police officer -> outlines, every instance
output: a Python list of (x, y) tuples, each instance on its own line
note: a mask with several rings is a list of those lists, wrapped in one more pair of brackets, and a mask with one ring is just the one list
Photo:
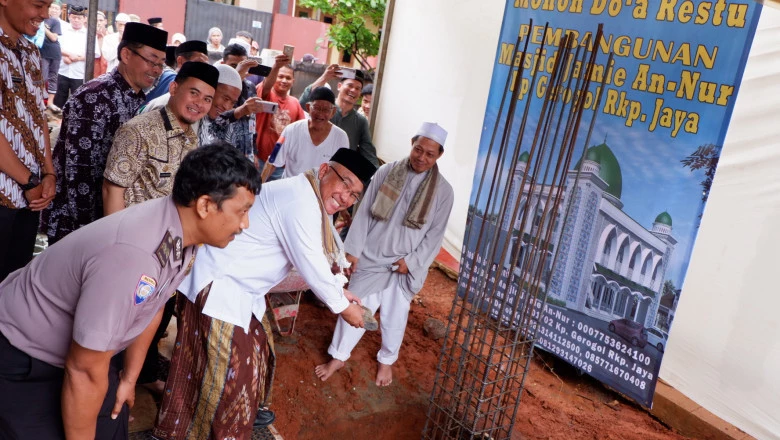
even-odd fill
[(0, 437), (25, 439), (96, 438), (127, 438), (129, 409), (133, 405), (135, 383), (150, 342), (160, 320), (163, 306), (192, 266), (198, 244), (224, 247), (249, 224), (247, 213), (260, 189), (259, 173), (238, 150), (228, 144), (213, 144), (191, 152), (184, 160), (175, 178), (172, 195), (133, 206), (79, 229), (49, 248), (25, 267), (9, 275), (0, 285)]

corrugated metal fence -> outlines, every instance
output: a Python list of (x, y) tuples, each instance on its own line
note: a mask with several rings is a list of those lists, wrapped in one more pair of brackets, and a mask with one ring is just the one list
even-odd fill
[(273, 15), (269, 13), (203, 0), (188, 0), (186, 8), (185, 33), (189, 39), (193, 39), (205, 41), (208, 35), (208, 30), (213, 27), (219, 27), (224, 35), (222, 43), (225, 47), (238, 31), (246, 31), (252, 34), (254, 39), (258, 42), (261, 48), (267, 47), (270, 41), (270, 34)]

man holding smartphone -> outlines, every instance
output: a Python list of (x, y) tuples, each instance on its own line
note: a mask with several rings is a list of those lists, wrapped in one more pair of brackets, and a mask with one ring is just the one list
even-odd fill
[(337, 88), (338, 93), (336, 99), (337, 110), (331, 119), (332, 123), (345, 131), (349, 137), (350, 149), (357, 151), (376, 166), (378, 166), (378, 160), (376, 154), (376, 149), (372, 142), (368, 120), (357, 112), (356, 103), (359, 99), (365, 80), (363, 72), (359, 70), (354, 70), (354, 78), (347, 78), (343, 75), (342, 68), (337, 64), (332, 64), (326, 68), (325, 72), (313, 83), (305, 89), (300, 99), (301, 106), (307, 104), (310, 100), (311, 91), (326, 84), (331, 80), (340, 79)]
[[(305, 119), (305, 113), (297, 98), (288, 95), (294, 83), (294, 71), (290, 65), (291, 59), (289, 55), (281, 54), (276, 57), (273, 67), (268, 75), (257, 87), (257, 94), (264, 101), (277, 103), (277, 107), (274, 112), (270, 113), (263, 112), (256, 115), (258, 166), (262, 170), (283, 130), (291, 123)], [(275, 180), (281, 177), (282, 170), (278, 169), (269, 180)]]

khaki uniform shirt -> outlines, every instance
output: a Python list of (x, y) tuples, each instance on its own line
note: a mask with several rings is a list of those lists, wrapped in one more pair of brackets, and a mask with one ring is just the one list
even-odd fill
[(125, 205), (128, 206), (171, 194), (175, 174), (186, 154), (198, 147), (197, 135), (190, 126), (185, 130), (181, 127), (168, 106), (158, 110), (136, 116), (123, 125), (116, 134), (113, 145), (109, 153), (104, 173), (104, 178), (115, 184), (126, 188), (124, 196)]
[(62, 368), (72, 340), (90, 350), (118, 352), (126, 348), (150, 323), (155, 315), (165, 304), (189, 270), (198, 246), (182, 247), (183, 230), (176, 206), (169, 196), (125, 209), (74, 231), (47, 249), (25, 267), (12, 273), (0, 285), (0, 331), (14, 347), (39, 360)]

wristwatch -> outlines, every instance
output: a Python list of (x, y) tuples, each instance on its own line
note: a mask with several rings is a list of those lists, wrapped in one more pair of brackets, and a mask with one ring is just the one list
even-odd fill
[(39, 176), (35, 173), (31, 173), (27, 183), (25, 184), (20, 184), (20, 188), (24, 191), (27, 191), (32, 189), (40, 185), (41, 184), (41, 180)]

